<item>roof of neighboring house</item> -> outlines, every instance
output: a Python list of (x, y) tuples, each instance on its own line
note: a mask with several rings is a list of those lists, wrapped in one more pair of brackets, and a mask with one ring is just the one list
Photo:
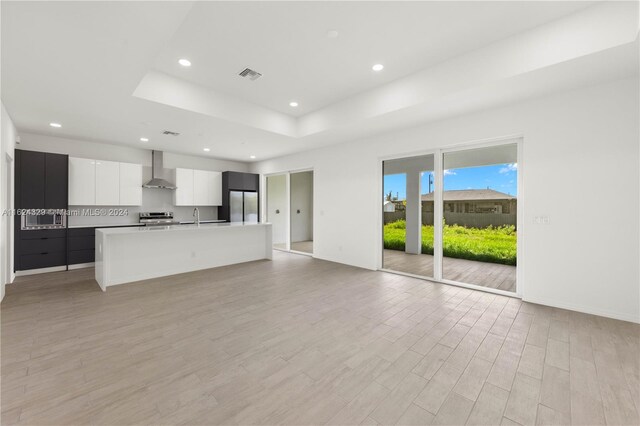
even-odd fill
[[(443, 196), (443, 201), (468, 201), (491, 200), (516, 200), (517, 197), (504, 193), (490, 189), (471, 189), (469, 190), (452, 190), (444, 191)], [(421, 201), (434, 201), (434, 192), (426, 194), (421, 194)]]

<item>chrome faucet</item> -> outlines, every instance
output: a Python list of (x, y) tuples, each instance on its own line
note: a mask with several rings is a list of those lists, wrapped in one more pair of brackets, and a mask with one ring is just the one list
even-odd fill
[(199, 209), (196, 207), (195, 209), (194, 207), (193, 215), (195, 218), (195, 224), (197, 225), (201, 224), (200, 223)]

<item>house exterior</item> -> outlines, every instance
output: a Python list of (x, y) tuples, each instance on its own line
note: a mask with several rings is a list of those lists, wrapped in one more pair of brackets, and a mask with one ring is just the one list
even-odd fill
[[(472, 189), (468, 190), (451, 190), (443, 192), (444, 213), (487, 214), (504, 214), (515, 215), (517, 211), (517, 197), (504, 193), (490, 189)], [(434, 212), (434, 193), (429, 193), (421, 195), (422, 209), (423, 212)]]
[[(490, 189), (473, 189), (471, 190), (456, 190), (444, 191), (443, 196), (444, 211), (443, 216), (446, 223), (469, 227), (482, 228), (492, 226), (517, 225), (517, 197)], [(434, 206), (433, 193), (421, 194), (421, 216), (423, 225), (434, 225)], [(405, 219), (405, 211), (398, 209), (396, 204), (396, 209), (392, 212), (385, 210), (384, 217), (384, 224)]]

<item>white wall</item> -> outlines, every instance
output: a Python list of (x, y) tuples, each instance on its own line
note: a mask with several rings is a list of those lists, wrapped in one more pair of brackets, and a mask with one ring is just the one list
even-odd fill
[[(518, 208), (523, 210), (523, 249), (517, 258), (525, 276), (521, 287), (524, 300), (633, 321), (640, 322), (639, 245), (639, 124), (638, 79), (634, 78), (598, 85), (482, 112), (458, 117), (321, 149), (257, 163), (252, 168), (254, 172), (265, 173), (308, 168), (315, 168), (315, 223), (314, 248), (316, 257), (372, 269), (379, 267), (381, 252), (380, 231), (381, 175), (380, 158), (400, 154), (416, 154), (426, 150), (505, 136), (520, 135), (524, 137), (521, 170), (524, 187)], [(549, 216), (550, 224), (535, 225), (532, 218), (541, 215)], [(349, 206), (349, 214), (344, 214), (344, 206)]]
[[(61, 138), (29, 133), (21, 133), (21, 143), (16, 147), (20, 149), (66, 154), (75, 157), (143, 164), (143, 183), (151, 179), (151, 150), (65, 138)], [(175, 219), (182, 220), (193, 220), (193, 207), (178, 207), (173, 205), (173, 194), (172, 190), (143, 188), (143, 206), (125, 206), (129, 213), (128, 217), (108, 217), (70, 216), (68, 220), (70, 225), (98, 225), (120, 223), (138, 223), (138, 213), (142, 211), (173, 211)], [(174, 181), (173, 170), (177, 167), (219, 171), (248, 171), (249, 165), (245, 163), (202, 157), (197, 157), (173, 153), (164, 152), (164, 177), (170, 181)], [(199, 207), (201, 220), (217, 219), (217, 207)], [(70, 210), (81, 209), (84, 206), (73, 206)]]
[(290, 177), (291, 199), (291, 223), (291, 242), (309, 241), (313, 240), (313, 171), (307, 171), (305, 172), (291, 173)]
[(272, 236), (274, 244), (285, 244), (287, 240), (287, 219), (288, 211), (286, 175), (268, 176), (266, 180), (267, 188), (266, 215), (268, 222), (272, 223)]
[[(14, 165), (13, 165), (15, 141), (17, 136), (17, 131), (8, 113), (3, 104), (1, 106), (1, 132), (0, 155), (0, 211), (12, 210), (14, 206), (13, 201), (14, 197), (13, 182), (12, 178)], [(6, 284), (12, 282), (14, 277), (13, 268), (13, 224), (12, 216), (3, 214), (0, 218), (0, 301), (4, 297)]]

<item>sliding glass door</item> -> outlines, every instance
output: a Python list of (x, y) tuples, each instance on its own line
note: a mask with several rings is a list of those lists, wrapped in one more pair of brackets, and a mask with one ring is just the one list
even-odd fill
[(423, 156), (383, 161), (383, 173), (384, 177), (383, 188), (383, 240), (384, 244), (383, 259), (383, 268), (426, 277), (434, 277), (434, 226), (433, 187), (434, 155)]
[(517, 144), (510, 144), (483, 148), (445, 152), (443, 156), (444, 179), (443, 206), (443, 253), (442, 278), (446, 280), (471, 284), (512, 292), (516, 292), (517, 226)]
[(493, 291), (516, 293), (518, 176), (518, 141), (512, 139), (510, 142), (469, 149), (442, 150), (432, 154), (383, 161), (382, 227), (383, 241), (382, 269), (429, 278), (439, 281), (489, 289)]

